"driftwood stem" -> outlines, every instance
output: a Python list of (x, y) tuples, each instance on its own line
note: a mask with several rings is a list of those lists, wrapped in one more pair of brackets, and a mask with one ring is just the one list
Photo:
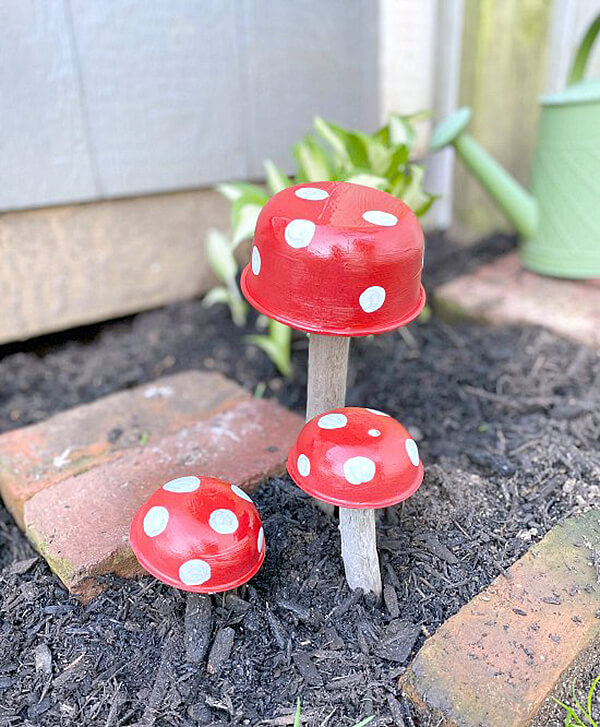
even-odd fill
[(308, 382), (306, 417), (307, 421), (327, 410), (345, 406), (349, 341), (349, 337), (319, 335), (310, 333), (309, 340)]
[[(318, 415), (330, 409), (345, 406), (349, 342), (350, 338), (339, 336), (329, 336), (310, 333), (309, 338), (308, 380), (306, 420), (308, 421)], [(334, 506), (328, 503), (317, 501), (320, 508), (331, 517), (334, 512)]]
[(339, 508), (339, 526), (341, 537), (341, 547), (346, 577), (349, 587), (353, 590), (360, 587), (365, 592), (373, 592), (380, 598), (382, 591), (382, 582), (376, 543), (375, 510), (371, 509), (351, 509)]
[[(329, 409), (345, 406), (349, 337), (310, 334), (309, 345), (307, 412), (306, 416), (308, 420)], [(375, 510), (360, 510), (340, 508), (339, 517), (343, 560), (348, 584), (353, 589), (360, 587), (366, 592), (373, 592), (379, 597), (382, 591), (382, 586), (379, 562), (376, 547)], [(329, 514), (333, 514), (333, 507), (324, 503), (319, 503), (323, 510)]]

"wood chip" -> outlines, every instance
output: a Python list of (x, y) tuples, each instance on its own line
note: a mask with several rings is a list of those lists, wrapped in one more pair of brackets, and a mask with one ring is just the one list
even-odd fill
[(311, 686), (322, 686), (322, 680), (317, 668), (308, 654), (301, 652), (296, 652), (292, 657), (294, 664), (305, 682)]
[(266, 615), (270, 630), (279, 648), (283, 651), (286, 647), (288, 639), (287, 633), (279, 620), (268, 607), (266, 610)]
[(184, 642), (187, 662), (196, 664), (201, 663), (207, 653), (213, 621), (211, 596), (201, 594), (189, 593), (187, 597), (184, 627)]
[(216, 634), (208, 658), (207, 670), (209, 674), (215, 675), (219, 673), (229, 658), (233, 645), (235, 633), (234, 629), (230, 627), (226, 627), (219, 630)]
[(38, 557), (36, 556), (34, 557), (18, 561), (12, 564), (7, 570), (8, 573), (14, 575), (21, 575), (25, 573), (38, 561)]
[(44, 643), (40, 643), (35, 647), (34, 654), (34, 659), (36, 672), (40, 672), (46, 675), (50, 675), (52, 672), (52, 656), (49, 647)]
[(385, 584), (383, 591), (383, 597), (385, 605), (392, 618), (398, 618), (400, 611), (398, 599), (396, 591), (392, 584)]

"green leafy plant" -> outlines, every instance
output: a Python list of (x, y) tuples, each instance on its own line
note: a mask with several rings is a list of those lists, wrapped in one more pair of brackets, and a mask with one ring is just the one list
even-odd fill
[[(296, 710), (294, 723), (294, 727), (302, 727), (301, 722), (301, 702), (299, 697), (296, 704)], [(364, 727), (371, 722), (375, 718), (372, 716), (365, 718), (358, 722), (352, 727)]]
[(565, 727), (600, 727), (600, 717), (598, 714), (594, 715), (593, 705), (594, 697), (597, 686), (600, 682), (600, 675), (594, 679), (588, 692), (585, 706), (580, 703), (577, 696), (575, 682), (573, 685), (573, 694), (574, 706), (568, 705), (556, 699), (554, 701), (567, 711), (567, 715), (565, 721)]
[[(436, 198), (423, 190), (424, 167), (411, 159), (416, 137), (415, 123), (428, 115), (420, 113), (411, 116), (391, 115), (387, 124), (372, 134), (344, 128), (318, 117), (314, 121), (314, 133), (308, 134), (294, 145), (292, 150), (297, 169), (293, 179), (284, 174), (271, 160), (264, 161), (266, 187), (246, 182), (234, 182), (220, 185), (218, 189), (231, 203), (231, 232), (229, 237), (218, 230), (210, 230), (206, 239), (206, 251), (209, 263), (220, 283), (208, 293), (204, 300), (205, 304), (224, 303), (229, 306), (233, 321), (240, 326), (246, 322), (247, 308), (237, 285), (238, 268), (234, 253), (240, 243), (253, 237), (257, 219), (261, 209), (271, 196), (294, 183), (341, 180), (381, 189), (403, 200), (419, 216), (425, 214)], [(267, 334), (247, 336), (246, 341), (260, 347), (269, 357), (284, 376), (291, 376), (291, 332), (280, 323), (273, 322), (269, 325)]]

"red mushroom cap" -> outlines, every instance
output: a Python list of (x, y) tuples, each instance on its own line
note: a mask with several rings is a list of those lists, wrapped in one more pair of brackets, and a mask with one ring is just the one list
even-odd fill
[(271, 318), (301, 330), (331, 335), (358, 336), (388, 331), (407, 324), (419, 314), (425, 304), (425, 294), (421, 282), (423, 254), (423, 234), (415, 215), (402, 201), (382, 191), (346, 182), (316, 182), (289, 187), (276, 194), (262, 209), (257, 222), (250, 263), (243, 272), (241, 284), (245, 296), (254, 307)]
[(183, 590), (204, 593), (214, 593), (236, 588), (251, 579), (262, 565), (265, 555), (264, 533), (259, 514), (250, 497), (240, 488), (225, 481), (210, 477), (185, 476), (174, 479), (161, 486), (138, 510), (131, 523), (129, 541), (140, 564), (155, 577), (167, 584)]
[(331, 410), (312, 419), (304, 426), (288, 456), (287, 466), (289, 474), (299, 487), (317, 499), (349, 509), (382, 508), (399, 503), (415, 493), (423, 481), (423, 468), (416, 443), (400, 423), (385, 413), (366, 408), (346, 407)]

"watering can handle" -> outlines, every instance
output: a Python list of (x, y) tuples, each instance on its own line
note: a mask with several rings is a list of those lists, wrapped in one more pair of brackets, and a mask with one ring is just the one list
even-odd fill
[(600, 32), (600, 14), (598, 14), (587, 30), (577, 49), (576, 54), (568, 74), (567, 87), (582, 80), (584, 75), (589, 56), (595, 40)]

